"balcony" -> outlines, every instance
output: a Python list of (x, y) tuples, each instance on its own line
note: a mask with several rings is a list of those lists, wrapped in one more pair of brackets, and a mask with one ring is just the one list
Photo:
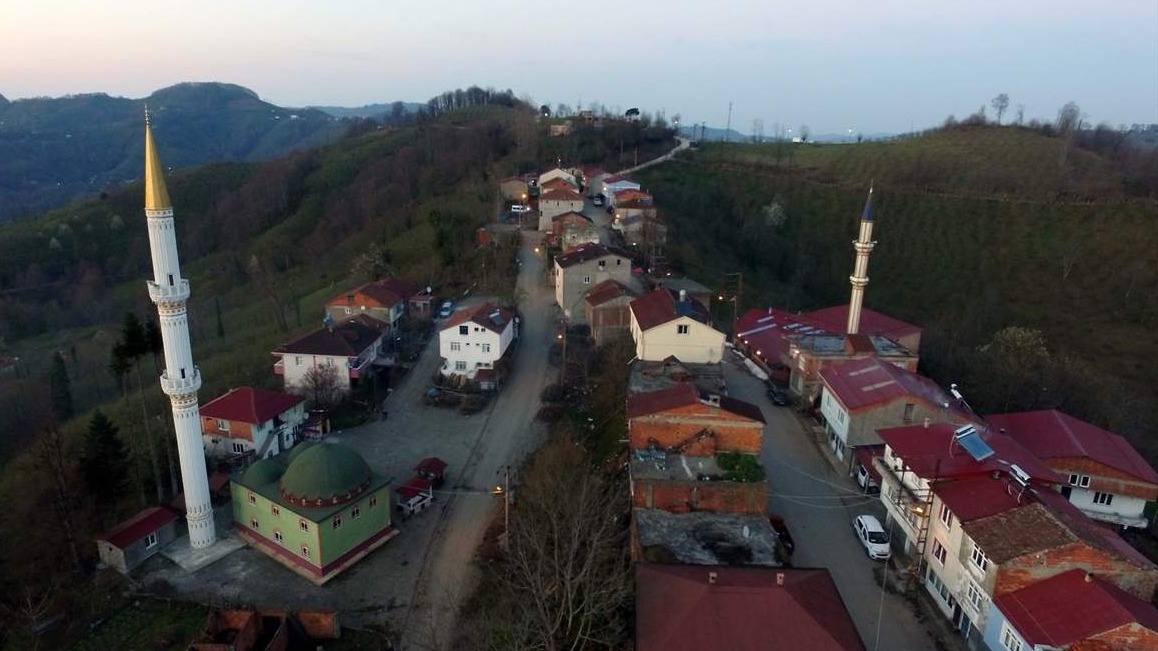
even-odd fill
[(273, 371), (276, 376), (284, 376), (284, 360), (278, 360), (273, 367)]
[(914, 489), (903, 480), (905, 475), (916, 478), (912, 473), (902, 471), (898, 473), (883, 457), (873, 457), (873, 464), (882, 477), (881, 499), (892, 517), (899, 521), (911, 541), (916, 545), (921, 533), (921, 529), (927, 526), (929, 489), (920, 490)]
[(362, 371), (372, 363), (368, 360), (357, 358), (352, 358), (347, 361), (347, 366), (349, 373), (349, 377), (352, 379), (357, 379), (361, 377)]
[(159, 285), (151, 281), (147, 283), (149, 295), (152, 302), (156, 303), (179, 302), (187, 300), (190, 294), (190, 290), (189, 281), (185, 279), (180, 279), (175, 285)]
[(194, 393), (200, 388), (201, 384), (199, 369), (194, 367), (193, 372), (184, 378), (170, 378), (167, 371), (162, 374), (160, 380), (163, 392), (167, 395), (180, 395)]

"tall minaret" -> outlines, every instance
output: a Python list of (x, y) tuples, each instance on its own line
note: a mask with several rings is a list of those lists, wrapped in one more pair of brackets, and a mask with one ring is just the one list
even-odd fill
[(876, 242), (871, 239), (873, 226), (872, 197), (873, 190), (871, 185), (860, 223), (859, 237), (853, 244), (856, 255), (854, 273), (850, 276), (851, 292), (848, 314), (847, 334), (858, 334), (863, 301), (864, 289), (869, 281), (867, 274), (869, 258)]
[(160, 379), (162, 390), (170, 398), (181, 467), (190, 543), (192, 548), (203, 548), (212, 545), (216, 539), (201, 432), (197, 392), (201, 384), (198, 367), (194, 367), (188, 330), (186, 302), (190, 293), (189, 282), (181, 276), (176, 243), (172, 208), (163, 177), (163, 168), (157, 153), (146, 108), (145, 119), (145, 205), (154, 277), (148, 284), (149, 297), (157, 306), (164, 348), (165, 370)]

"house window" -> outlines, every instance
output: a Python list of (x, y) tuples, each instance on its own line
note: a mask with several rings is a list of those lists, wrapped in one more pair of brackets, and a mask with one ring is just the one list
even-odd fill
[(271, 504), (271, 512), (274, 517), (280, 517), (280, 508), (279, 506), (275, 504)]
[(983, 551), (975, 543), (971, 553), (971, 560), (972, 564), (983, 572), (985, 572), (987, 568), (987, 558)]
[(592, 277), (588, 275), (587, 276), (583, 276), (583, 283), (586, 284), (590, 284), (592, 281)]
[(621, 266), (622, 260), (617, 258), (616, 261), (616, 266)]
[(1069, 474), (1069, 485), (1074, 486), (1085, 488), (1089, 487), (1091, 479), (1089, 475)]
[(255, 494), (251, 492), (249, 492), (247, 498), (250, 505), (256, 505), (256, 502), (257, 503)]
[(912, 422), (913, 415), (915, 406), (913, 403), (908, 403), (904, 406), (903, 417), (903, 422), (907, 424)]
[(232, 445), (233, 453), (241, 453), (245, 452), (245, 445), (242, 443), (234, 442)]
[(938, 539), (934, 539), (934, 542), (932, 552), (933, 557), (943, 566), (945, 564), (947, 556), (947, 552)]
[(227, 432), (230, 431), (230, 421), (222, 419), (217, 419), (216, 422), (217, 427), (219, 430)]
[(299, 519), (299, 530), (303, 532), (309, 532), (309, 525), (307, 521), (303, 519)]
[(373, 508), (376, 506), (377, 502), (377, 496), (372, 496), (369, 500), (368, 504), (368, 508)]
[(1095, 492), (1094, 499), (1094, 504), (1106, 505), (1108, 506), (1112, 504), (1113, 494), (1102, 492)]
[(1007, 651), (1023, 651), (1023, 642), (1008, 622), (1004, 622), (1002, 626), (1000, 638), (1000, 643), (1003, 649)]
[(303, 364), (302, 357), (300, 356), (295, 356), (294, 360), (296, 361), (294, 362), (296, 366), (300, 366)]
[(250, 522), (251, 528), (255, 530), (259, 530), (260, 528), (260, 524), (258, 520), (254, 517), (255, 518), (251, 518)]
[(978, 612), (985, 612), (984, 605), (987, 600), (986, 594), (974, 583), (970, 581), (967, 586), (966, 596), (968, 602), (976, 608)]
[(342, 519), (340, 515), (338, 515), (333, 518), (332, 522), (332, 526), (334, 530), (339, 530), (342, 526)]
[(451, 342), (450, 345), (450, 350), (453, 351), (459, 351), (461, 350), (461, 346), (460, 342)]
[(281, 531), (275, 528), (274, 533), (274, 537), (275, 541), (279, 544), (284, 545), (284, 539), (283, 535)]
[(601, 271), (602, 270), (604, 269), (606, 265), (606, 261), (602, 260), (601, 260), (599, 261), (598, 262), (598, 267)]
[(491, 351), (491, 345), (488, 343), (483, 343), (482, 345), (481, 343), (482, 352), (485, 353), (490, 353)]
[(685, 335), (689, 334), (690, 330), (690, 326), (687, 324), (678, 324), (677, 327), (677, 333), (681, 335)]
[(303, 545), (301, 548), (301, 555), (307, 559), (311, 557), (311, 551), (308, 545)]
[(455, 371), (467, 371), (467, 363), (464, 361), (456, 361), (455, 366)]
[(940, 507), (939, 516), (941, 521), (946, 527), (951, 529), (953, 519), (952, 513), (946, 504), (942, 503)]
[(346, 307), (344, 308), (344, 312), (346, 315), (350, 315), (351, 313), (351, 309), (350, 307)]
[(360, 515), (360, 507), (358, 506), (354, 506), (351, 511), (351, 519), (357, 519)]
[(148, 534), (145, 538), (145, 549), (151, 549), (157, 545), (157, 537), (155, 532)]
[(465, 325), (461, 325), (463, 326), (459, 326), (459, 334), (462, 335), (468, 335), (469, 333), (469, 327)]

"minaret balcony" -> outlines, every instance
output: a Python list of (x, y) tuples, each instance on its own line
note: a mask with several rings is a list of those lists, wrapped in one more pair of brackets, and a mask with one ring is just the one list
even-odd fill
[(190, 288), (188, 279), (180, 279), (173, 285), (159, 285), (154, 282), (148, 282), (148, 291), (152, 302), (157, 303), (162, 303), (181, 302), (187, 300), (190, 294)]
[(183, 378), (170, 378), (167, 371), (161, 374), (160, 381), (163, 392), (167, 395), (180, 395), (194, 393), (200, 388), (201, 384), (199, 369), (194, 367), (192, 373)]

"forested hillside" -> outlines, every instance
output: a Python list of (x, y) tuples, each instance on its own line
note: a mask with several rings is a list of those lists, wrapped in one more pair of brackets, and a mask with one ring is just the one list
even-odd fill
[(1151, 436), (1158, 423), (1158, 385), (1150, 362), (1158, 349), (1158, 207), (1153, 158), (1135, 151), (1091, 151), (1065, 139), (1018, 128), (979, 127), (941, 131), (902, 141), (840, 145), (712, 145), (680, 163), (650, 170), (641, 176), (659, 198), (673, 235), (668, 252), (675, 264), (706, 283), (719, 283), (724, 273), (744, 273), (740, 310), (761, 305), (800, 311), (847, 301), (853, 260), (851, 245), (870, 182), (875, 180), (876, 246), (870, 265), (865, 305), (924, 327), (921, 369), (945, 386), (956, 381), (979, 412), (1056, 407), (1126, 435), (1154, 461), (1158, 461), (1158, 444)]
[(268, 159), (296, 149), (312, 148), (336, 139), (349, 125), (320, 110), (282, 108), (263, 101), (252, 91), (235, 85), (215, 83), (185, 83), (156, 91), (146, 98), (134, 99), (97, 94), (76, 95), (58, 98), (34, 98), (0, 103), (0, 221), (49, 209), (81, 196), (93, 196), (115, 186), (141, 178), (143, 171), (140, 153), (143, 141), (140, 125), (145, 104), (152, 112), (157, 133), (167, 141), (166, 166), (180, 168), (212, 162)]

